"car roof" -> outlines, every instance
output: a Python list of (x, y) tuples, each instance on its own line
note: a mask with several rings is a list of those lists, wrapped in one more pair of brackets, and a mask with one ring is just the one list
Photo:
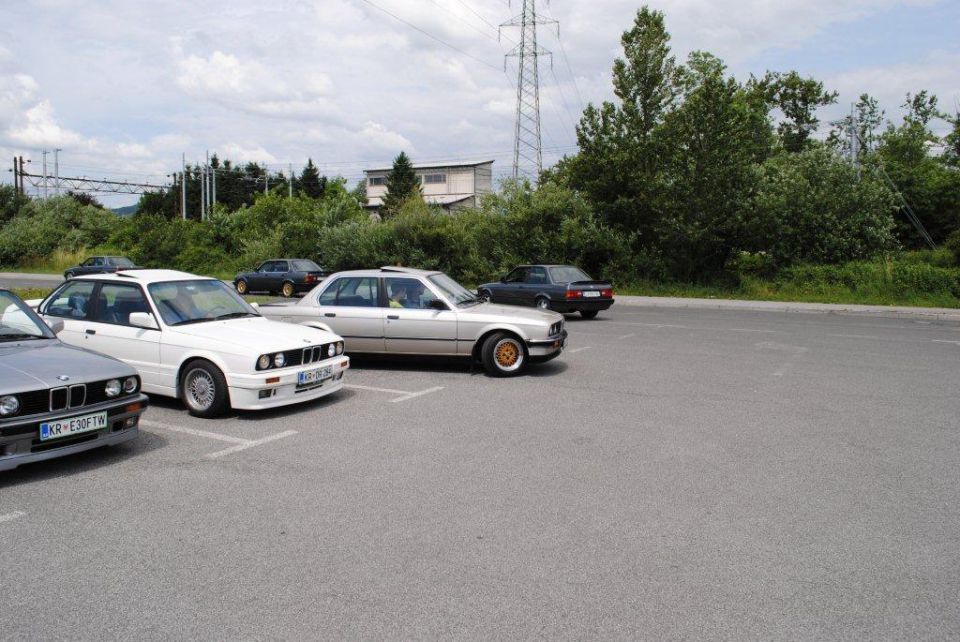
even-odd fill
[(316, 262), (312, 259), (300, 258), (271, 258), (260, 262), (263, 263), (273, 261), (307, 261)]
[(201, 276), (176, 270), (158, 269), (139, 269), (110, 274), (104, 274), (76, 277), (70, 281), (84, 281), (88, 280), (97, 281), (122, 282), (135, 282), (143, 284), (149, 284), (158, 282), (192, 280), (217, 280), (212, 277)]
[(329, 278), (344, 276), (367, 277), (400, 276), (404, 275), (415, 276), (428, 276), (443, 273), (436, 270), (426, 270), (396, 266), (385, 266), (380, 268), (352, 270), (339, 272), (332, 274)]

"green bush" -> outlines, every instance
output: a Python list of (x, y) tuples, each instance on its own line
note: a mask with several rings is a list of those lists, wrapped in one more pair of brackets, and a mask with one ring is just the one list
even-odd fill
[(952, 254), (953, 260), (956, 265), (960, 266), (960, 228), (949, 235), (945, 242), (946, 250)]

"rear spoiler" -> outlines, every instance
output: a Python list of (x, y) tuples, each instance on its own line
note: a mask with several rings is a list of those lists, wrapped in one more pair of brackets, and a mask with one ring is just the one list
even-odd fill
[(595, 280), (586, 280), (580, 281), (571, 282), (566, 285), (570, 286), (575, 286), (598, 285), (612, 285), (609, 281)]

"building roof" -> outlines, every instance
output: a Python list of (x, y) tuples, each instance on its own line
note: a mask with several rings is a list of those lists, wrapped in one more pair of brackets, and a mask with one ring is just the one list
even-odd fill
[[(473, 198), (476, 194), (452, 194), (430, 195), (424, 195), (423, 198), (427, 204), (434, 205), (447, 206)], [(378, 207), (382, 205), (383, 201), (383, 197), (368, 197), (367, 207)]]
[[(458, 167), (472, 167), (494, 163), (493, 159), (489, 160), (473, 161), (455, 161), (440, 163), (415, 163), (412, 165), (413, 169), (436, 169)], [(384, 167), (374, 168), (364, 170), (365, 173), (375, 172), (392, 171), (392, 165)]]

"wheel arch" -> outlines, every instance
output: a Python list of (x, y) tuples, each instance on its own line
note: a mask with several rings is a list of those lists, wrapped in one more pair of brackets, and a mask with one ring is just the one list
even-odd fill
[(517, 329), (510, 326), (494, 326), (483, 330), (475, 341), (472, 348), (471, 353), (472, 358), (476, 360), (480, 359), (480, 353), (483, 345), (490, 336), (497, 333), (502, 333), (512, 335), (520, 341), (523, 346), (525, 351), (527, 350), (526, 344), (527, 338)]
[[(219, 369), (227, 380), (229, 369), (222, 359), (210, 353), (191, 353), (183, 358), (180, 363), (177, 370), (175, 382), (175, 398), (181, 399), (181, 385), (188, 365), (196, 361), (207, 361)], [(229, 388), (229, 379), (227, 382)]]

